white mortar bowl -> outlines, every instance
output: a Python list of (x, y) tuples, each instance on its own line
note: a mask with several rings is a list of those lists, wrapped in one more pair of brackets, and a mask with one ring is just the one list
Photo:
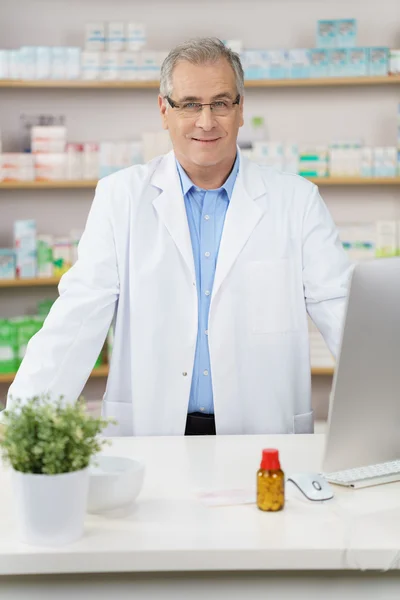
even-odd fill
[(138, 496), (142, 488), (145, 474), (145, 467), (143, 461), (124, 457), (98, 455), (89, 468), (89, 488), (87, 510), (91, 513), (96, 513), (110, 510), (128, 505), (134, 502)]

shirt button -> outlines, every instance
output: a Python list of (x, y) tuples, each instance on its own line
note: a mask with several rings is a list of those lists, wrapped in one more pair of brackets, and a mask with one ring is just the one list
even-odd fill
[(203, 373), (204, 376), (208, 376), (209, 372), (208, 370), (204, 370)]
[(211, 253), (207, 251), (206, 253), (205, 251), (205, 257), (208, 257), (206, 258), (210, 257)]
[(205, 330), (205, 335), (208, 335), (208, 329)]
[(210, 295), (210, 291), (208, 290), (206, 290), (205, 293), (206, 296), (209, 296)]
[(210, 218), (210, 216), (209, 215), (205, 215), (204, 218), (205, 220), (209, 220)]

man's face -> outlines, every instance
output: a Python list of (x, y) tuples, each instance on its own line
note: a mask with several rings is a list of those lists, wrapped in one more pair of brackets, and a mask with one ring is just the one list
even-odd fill
[[(208, 105), (199, 112), (194, 114), (188, 114), (178, 108), (173, 108), (164, 103), (163, 98), (159, 95), (159, 105), (164, 129), (168, 129), (177, 158), (185, 164), (200, 167), (214, 166), (230, 159), (234, 159), (236, 152), (236, 145), (238, 130), (243, 124), (243, 99), (240, 100), (240, 105), (233, 105), (232, 109), (225, 116), (215, 116)], [(189, 102), (208, 103), (215, 101), (236, 101), (237, 91), (234, 72), (229, 64), (224, 58), (215, 63), (200, 65), (194, 65), (186, 61), (179, 62), (173, 72), (173, 85), (171, 99), (180, 106)]]

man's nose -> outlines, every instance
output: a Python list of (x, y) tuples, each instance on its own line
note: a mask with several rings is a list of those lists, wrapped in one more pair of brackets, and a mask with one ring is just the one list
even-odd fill
[(212, 129), (215, 123), (215, 119), (210, 106), (203, 106), (197, 118), (196, 122), (196, 126), (208, 131)]

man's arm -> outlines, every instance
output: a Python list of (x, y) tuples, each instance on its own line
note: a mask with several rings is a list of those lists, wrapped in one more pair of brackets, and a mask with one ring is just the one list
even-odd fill
[(114, 312), (119, 290), (119, 282), (111, 210), (111, 199), (108, 190), (108, 180), (98, 182), (94, 199), (83, 235), (78, 248), (78, 262), (63, 276), (59, 286), (59, 297), (54, 304), (42, 328), (29, 342), (25, 356), (13, 383), (8, 391), (7, 408), (11, 406), (11, 399), (25, 399), (45, 393), (56, 399), (61, 395), (69, 402), (76, 401), (86, 382), (104, 343)]
[(332, 354), (336, 357), (338, 351), (342, 326), (344, 317), (345, 305), (351, 269), (350, 263), (340, 241), (337, 230), (326, 206), (318, 192), (318, 188), (314, 186), (306, 211), (303, 224), (303, 279), (305, 299), (308, 313), (322, 334)]

